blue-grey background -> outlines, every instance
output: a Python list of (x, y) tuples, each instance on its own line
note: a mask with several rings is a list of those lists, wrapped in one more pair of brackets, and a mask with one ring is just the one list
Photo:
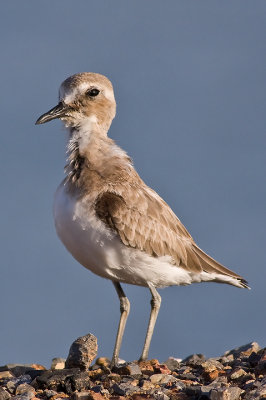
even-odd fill
[[(56, 104), (59, 84), (68, 76), (77, 72), (88, 71), (103, 73), (112, 80), (118, 105), (117, 114), (109, 134), (131, 155), (142, 178), (170, 204), (200, 246), (211, 255), (246, 278), (252, 287), (251, 291), (210, 283), (161, 290), (162, 304), (149, 355), (164, 360), (170, 356), (182, 357), (195, 352), (216, 356), (233, 347), (255, 340), (265, 347), (266, 318), (265, 215), (265, 164), (266, 0), (247, 1), (239, 0), (166, 1), (118, 0), (78, 1), (62, 0), (54, 2), (28, 0), (23, 2), (15, 0), (1, 3), (1, 75), (1, 199), (1, 264), (0, 301), (1, 307), (0, 364), (11, 362), (39, 362), (48, 366), (54, 356), (66, 357), (72, 340), (91, 331), (99, 338), (99, 355), (111, 357), (119, 315), (119, 304), (113, 285), (85, 270), (66, 251), (56, 235), (52, 215), (53, 194), (63, 175), (65, 159), (65, 135), (59, 120), (40, 126), (33, 126), (36, 118)], [(137, 359), (141, 352), (148, 319), (150, 294), (147, 289), (125, 285), (125, 290), (131, 302), (131, 311), (120, 356), (127, 360)]]

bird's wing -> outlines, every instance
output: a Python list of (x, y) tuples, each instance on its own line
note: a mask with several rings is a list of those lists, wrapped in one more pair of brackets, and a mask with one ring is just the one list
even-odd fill
[(171, 209), (160, 197), (156, 192), (146, 186), (132, 187), (128, 184), (123, 187), (120, 186), (113, 191), (106, 191), (99, 196), (95, 204), (95, 210), (100, 219), (106, 223), (109, 227), (117, 232), (122, 242), (126, 245), (144, 251), (153, 256), (172, 256), (173, 263), (191, 272), (206, 272), (226, 275), (231, 276), (244, 281), (242, 277), (220, 264), (201, 250), (194, 241), (183, 225)]
[(188, 263), (191, 270), (196, 271), (201, 271), (202, 269), (197, 257), (194, 256), (194, 251), (190, 252), (189, 247), (193, 240), (182, 224), (170, 208), (156, 193), (146, 186), (142, 186), (133, 187), (127, 183), (127, 185), (116, 187), (116, 191), (107, 191), (101, 194), (96, 201), (95, 208), (96, 212), (100, 219), (106, 223), (109, 227), (117, 232), (122, 242), (126, 245), (144, 251), (150, 255), (157, 256), (171, 256), (174, 264), (186, 267)]

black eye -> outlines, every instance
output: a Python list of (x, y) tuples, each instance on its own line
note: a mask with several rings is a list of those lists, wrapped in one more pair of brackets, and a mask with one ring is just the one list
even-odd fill
[(89, 89), (86, 93), (86, 95), (90, 96), (91, 97), (96, 97), (99, 93), (100, 91), (98, 89), (94, 88), (93, 89)]

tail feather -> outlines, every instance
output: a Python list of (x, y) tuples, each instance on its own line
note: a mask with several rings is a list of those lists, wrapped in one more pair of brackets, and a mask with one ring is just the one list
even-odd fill
[[(234, 278), (236, 279), (238, 284), (235, 286), (237, 286), (250, 289), (248, 285), (248, 282), (242, 277), (229, 269), (225, 267), (221, 264), (208, 255), (203, 251), (195, 244), (193, 244), (193, 250), (199, 259), (201, 265), (204, 272), (211, 273), (215, 273), (221, 275), (223, 275)], [(229, 280), (228, 282), (224, 282), (230, 284)]]

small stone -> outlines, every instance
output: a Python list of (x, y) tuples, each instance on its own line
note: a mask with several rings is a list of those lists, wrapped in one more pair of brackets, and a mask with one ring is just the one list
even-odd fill
[(11, 396), (4, 388), (0, 387), (0, 400), (8, 400)]
[[(149, 361), (140, 361), (139, 364), (138, 364), (142, 373), (142, 374), (150, 376), (151, 375), (155, 373), (154, 368), (152, 364), (152, 362), (153, 360)], [(157, 361), (159, 364), (158, 360)]]
[(73, 393), (73, 400), (88, 400), (89, 396), (89, 393), (91, 392), (87, 391), (80, 391), (82, 392), (77, 392)]
[(208, 385), (206, 386), (203, 385), (198, 388), (200, 388), (200, 392), (201, 396), (205, 396), (206, 398), (209, 397), (209, 394), (212, 389), (213, 391), (213, 387), (210, 385)]
[(159, 364), (155, 366), (154, 365), (154, 369), (156, 373), (167, 374), (171, 374), (171, 370), (164, 364)]
[(62, 369), (66, 368), (65, 367), (65, 363), (67, 361), (63, 358), (53, 358), (52, 361), (51, 366), (51, 370)]
[(208, 382), (213, 381), (219, 377), (217, 376), (224, 375), (225, 373), (224, 369), (223, 371), (223, 366), (218, 360), (212, 359), (210, 358), (201, 364), (201, 366), (203, 370), (204, 371), (202, 375), (204, 379), (206, 379)]
[(210, 400), (239, 400), (240, 398), (241, 393), (244, 392), (243, 390), (238, 387), (230, 387), (226, 388), (214, 389), (210, 392)]
[(118, 366), (114, 368), (114, 372), (118, 373), (120, 375), (126, 375), (138, 377), (141, 377), (142, 373), (142, 372), (139, 366), (135, 363), (130, 363), (120, 366)]
[(29, 365), (31, 366), (30, 367), (37, 370), (47, 370), (43, 365), (34, 363)]
[(33, 379), (39, 374), (43, 373), (46, 369), (42, 365), (34, 364), (27, 364), (23, 365), (15, 365), (14, 367), (10, 368), (10, 371), (17, 377), (19, 377), (23, 375), (30, 375), (32, 378)]
[(233, 354), (228, 354), (228, 356), (223, 356), (219, 358), (219, 360), (223, 365), (226, 364), (230, 363), (235, 360), (234, 359), (234, 358)]
[(88, 400), (104, 400), (105, 398), (104, 396), (99, 393), (96, 393), (92, 391), (90, 391), (88, 398)]
[(175, 382), (177, 379), (171, 375), (167, 374), (155, 374), (150, 376), (150, 380), (154, 385), (159, 384), (168, 384), (170, 382)]
[(111, 361), (109, 358), (105, 357), (101, 357), (97, 358), (97, 359), (95, 363), (100, 366), (105, 368), (109, 368)]
[(182, 392), (178, 391), (180, 390), (176, 391), (174, 388), (171, 392), (170, 399), (173, 400), (191, 400), (191, 396), (188, 396), (186, 393)]
[(141, 380), (140, 385), (142, 390), (146, 392), (151, 390), (155, 388), (155, 386), (151, 381), (147, 380)]
[(53, 390), (46, 389), (45, 388), (44, 393), (47, 398), (50, 398), (56, 395), (57, 393), (57, 392)]
[(75, 391), (85, 391), (91, 388), (92, 383), (90, 377), (89, 372), (83, 371), (82, 372), (76, 373), (67, 377), (66, 378), (64, 384), (66, 392), (69, 394), (73, 393)]
[(153, 398), (156, 400), (168, 400), (170, 399), (169, 396), (167, 396), (162, 390), (158, 390), (154, 392), (153, 393)]
[(14, 375), (9, 371), (1, 371), (0, 374), (0, 380), (8, 378), (14, 378)]
[(256, 374), (260, 374), (265, 375), (266, 373), (266, 350), (265, 348), (260, 356), (260, 360), (259, 358), (258, 363), (255, 369)]
[(87, 335), (80, 337), (73, 342), (70, 348), (68, 357), (65, 364), (66, 368), (72, 368), (77, 367), (84, 370), (88, 369), (88, 368), (97, 354), (98, 347), (97, 342), (97, 338), (93, 334), (89, 333)]
[(15, 380), (11, 380), (6, 383), (6, 387), (9, 392), (9, 393), (14, 394), (16, 389), (17, 385)]
[(251, 366), (255, 367), (257, 365), (261, 358), (261, 355), (259, 351), (258, 353), (252, 352), (250, 356), (248, 358), (248, 362), (249, 362)]
[(108, 376), (109, 380), (117, 382), (120, 382), (121, 380), (121, 376), (119, 374), (115, 373), (110, 373)]
[(218, 370), (222, 370), (223, 369), (223, 365), (218, 361), (210, 358), (201, 364), (201, 366), (205, 372), (211, 372), (218, 369)]
[(226, 354), (223, 355), (227, 356), (231, 354), (236, 358), (239, 357), (248, 357), (253, 353), (251, 352), (257, 353), (260, 349), (260, 347), (258, 343), (256, 342), (252, 342), (247, 344), (231, 350), (224, 353)]
[(185, 393), (193, 398), (195, 397), (198, 398), (201, 392), (201, 387), (199, 386), (194, 386), (190, 385), (185, 388)]
[(169, 357), (164, 363), (171, 371), (178, 370), (179, 366), (180, 368), (180, 362), (183, 360), (171, 357)]
[[(111, 397), (107, 397), (108, 399), (113, 400), (126, 400), (127, 398), (123, 396), (118, 395), (114, 393), (113, 393), (109, 396)], [(133, 396), (135, 395), (132, 395), (131, 399), (135, 398)]]
[(16, 395), (20, 395), (27, 396), (28, 399), (33, 399), (31, 398), (35, 397), (35, 393), (36, 393), (34, 388), (30, 385), (26, 383), (25, 383), (17, 386), (16, 391)]
[(182, 360), (182, 363), (193, 366), (201, 365), (206, 359), (206, 357), (202, 354), (193, 354), (189, 356)]
[(88, 376), (93, 380), (100, 378), (103, 374), (104, 375), (105, 372), (100, 368), (96, 369), (98, 370), (92, 370), (88, 371)]
[(198, 377), (192, 373), (191, 372), (185, 373), (186, 372), (182, 373), (177, 373), (177, 378), (178, 378), (185, 381), (198, 381)]
[(25, 370), (32, 369), (38, 369), (46, 370), (46, 369), (43, 365), (37, 364), (23, 364), (15, 363), (11, 363), (3, 366), (0, 366), (0, 372), (5, 371), (12, 371), (17, 369), (18, 372), (20, 367), (22, 372), (21, 371), (20, 375), (25, 374)]
[(244, 376), (248, 374), (243, 370), (244, 369), (239, 368), (235, 370), (231, 373), (230, 378), (231, 380), (235, 380), (239, 379), (239, 378)]
[(119, 395), (123, 395), (121, 396), (133, 394), (135, 391), (136, 393), (136, 387), (132, 385), (129, 383), (121, 383), (119, 384), (115, 383), (112, 387), (113, 391)]
[(49, 389), (57, 391), (61, 391), (62, 387), (65, 387), (65, 381), (69, 382), (68, 381), (67, 378), (76, 374), (80, 373), (80, 369), (74, 368), (72, 369), (57, 370), (51, 371), (46, 371), (41, 375), (37, 377), (35, 381), (31, 383), (34, 387), (35, 388), (45, 389)]
[(53, 400), (68, 399), (69, 399), (69, 396), (66, 394), (62, 392), (58, 392), (60, 393), (57, 393), (49, 399)]

